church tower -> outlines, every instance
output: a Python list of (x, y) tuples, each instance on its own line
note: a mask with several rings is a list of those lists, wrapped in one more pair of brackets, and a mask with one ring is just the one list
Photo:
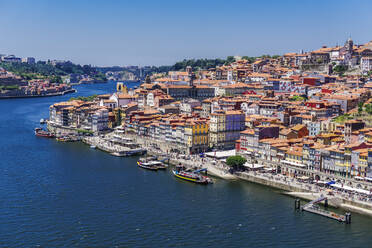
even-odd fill
[(348, 53), (352, 54), (353, 52), (353, 41), (350, 36), (349, 39), (346, 41), (345, 46), (346, 49)]
[(126, 93), (128, 93), (127, 88), (122, 82), (118, 82), (116, 87), (117, 91), (117, 92), (122, 93), (128, 94)]
[(186, 71), (188, 75), (189, 82), (189, 86), (193, 86), (194, 74), (193, 76), (192, 68), (191, 66), (187, 66), (186, 69)]
[(149, 75), (146, 75), (146, 77), (144, 81), (145, 84), (151, 84), (151, 79)]

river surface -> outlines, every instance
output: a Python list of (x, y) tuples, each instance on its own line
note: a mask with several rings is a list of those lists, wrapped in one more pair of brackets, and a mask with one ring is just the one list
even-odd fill
[(171, 176), (170, 171), (156, 172), (143, 170), (136, 167), (136, 157), (130, 158), (114, 157), (79, 143), (61, 143), (51, 139), (35, 137), (33, 131), (41, 118), (48, 117), (48, 107), (53, 103), (66, 100), (74, 96), (84, 96), (114, 92), (115, 84), (111, 82), (106, 84), (85, 85), (75, 86), (79, 92), (57, 97), (0, 100), (0, 247), (338, 247), (372, 247), (372, 218), (352, 213), (352, 225), (347, 225), (309, 213), (294, 212), (294, 199), (283, 195), (273, 189), (246, 182), (216, 180), (214, 185), (203, 186), (181, 181)]

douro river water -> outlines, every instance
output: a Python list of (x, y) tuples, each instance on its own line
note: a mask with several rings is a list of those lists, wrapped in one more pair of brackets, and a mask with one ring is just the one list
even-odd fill
[(319, 216), (294, 211), (294, 199), (283, 195), (270, 188), (246, 182), (217, 180), (213, 185), (203, 186), (177, 180), (167, 171), (156, 172), (143, 170), (136, 167), (136, 157), (130, 158), (114, 157), (79, 143), (61, 143), (54, 140), (35, 137), (33, 131), (41, 118), (48, 117), (48, 109), (51, 104), (68, 99), (73, 96), (99, 94), (114, 91), (115, 83), (87, 85), (76, 86), (79, 92), (59, 97), (0, 100), (0, 247), (338, 247), (372, 247), (372, 218), (352, 213), (352, 225), (347, 225)]

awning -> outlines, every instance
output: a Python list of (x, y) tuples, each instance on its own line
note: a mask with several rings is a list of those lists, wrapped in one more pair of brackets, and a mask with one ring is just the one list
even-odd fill
[(325, 184), (331, 185), (335, 184), (335, 181), (331, 181)]
[(372, 181), (372, 178), (368, 177), (365, 177), (365, 180), (370, 181)]
[(310, 178), (306, 176), (299, 176), (301, 177), (297, 177), (297, 179), (303, 180), (307, 180)]
[(287, 164), (299, 167), (306, 167), (306, 165), (293, 162), (285, 160), (281, 160), (281, 162)]
[(335, 188), (341, 189), (343, 190), (352, 191), (368, 195), (370, 195), (370, 192), (366, 190), (362, 189), (354, 188), (346, 185), (336, 184), (332, 184), (331, 186)]
[(244, 165), (244, 167), (246, 167), (252, 169), (257, 169), (265, 167), (263, 166), (265, 165), (257, 164), (251, 164), (246, 162)]
[(314, 182), (317, 184), (325, 184), (323, 185), (329, 184), (325, 181), (323, 181), (319, 180)]
[(210, 152), (204, 154), (209, 157), (213, 157), (219, 159), (228, 158), (226, 157), (234, 156), (236, 155), (236, 151), (234, 150), (230, 150), (226, 151), (222, 151)]

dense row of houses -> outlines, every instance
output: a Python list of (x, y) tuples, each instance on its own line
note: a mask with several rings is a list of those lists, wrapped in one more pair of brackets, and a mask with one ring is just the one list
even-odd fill
[[(326, 132), (314, 137), (307, 136), (308, 131), (306, 126), (300, 124), (291, 128), (292, 136), (288, 137), (281, 135), (280, 127), (276, 125), (257, 126), (252, 129), (247, 129), (241, 133), (240, 139), (236, 144), (236, 150), (243, 155), (250, 155), (254, 154), (258, 159), (262, 159), (267, 163), (273, 163), (280, 167), (282, 165), (290, 165), (295, 168), (319, 171), (342, 176), (360, 176), (364, 177), (372, 175), (372, 168), (368, 166), (368, 155), (372, 159), (372, 143), (371, 143), (372, 128), (364, 128), (363, 121), (348, 121), (344, 125), (341, 130), (333, 132)], [(346, 144), (347, 136), (352, 136), (354, 141)], [(353, 131), (349, 133), (351, 127)]]
[(356, 46), (349, 41), (338, 50), (322, 48), (309, 53), (297, 54), (289, 54), (276, 58), (259, 58), (252, 63), (239, 57), (231, 64), (205, 70), (194, 71), (190, 66), (184, 71), (172, 71), (167, 74), (156, 74), (134, 89), (127, 89), (122, 83), (118, 83), (116, 93), (100, 95), (92, 101), (72, 101), (54, 104), (50, 108), (50, 122), (58, 126), (86, 130), (98, 134), (109, 131), (118, 126), (137, 136), (167, 144), (167, 151), (175, 151), (186, 154), (220, 150), (235, 149), (244, 156), (253, 157), (275, 166), (286, 173), (294, 174), (302, 170), (315, 171), (344, 176), (371, 176), (372, 158), (372, 130), (364, 120), (352, 116), (359, 111), (363, 112), (363, 105), (372, 104), (371, 97), (372, 80), (360, 75), (343, 76), (326, 72), (303, 71), (299, 65), (315, 63), (322, 64), (340, 60), (341, 65), (357, 56), (361, 59), (368, 55), (368, 45)]

